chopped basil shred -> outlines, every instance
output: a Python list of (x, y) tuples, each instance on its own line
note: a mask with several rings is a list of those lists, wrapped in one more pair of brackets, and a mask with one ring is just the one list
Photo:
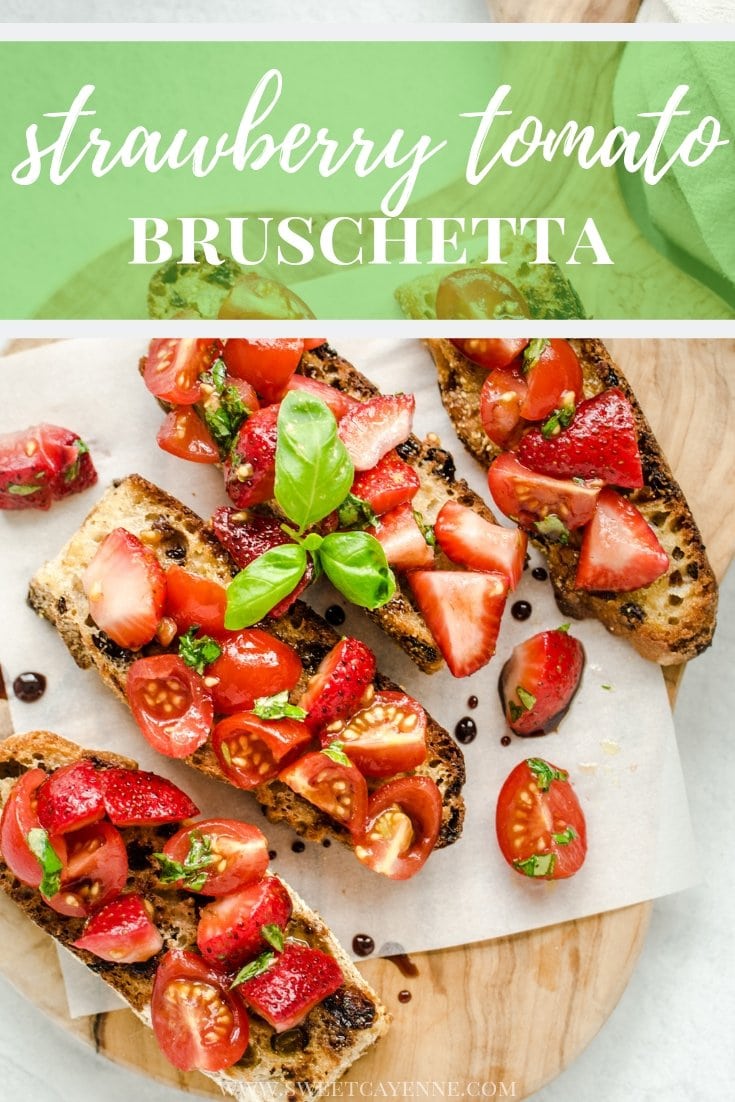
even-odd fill
[(524, 711), (530, 711), (535, 706), (537, 699), (535, 695), (520, 685), (516, 689), (516, 693), (520, 701)]
[(306, 713), (304, 709), (289, 703), (287, 690), (268, 697), (263, 697), (256, 699), (252, 712), (260, 718), (269, 719), (291, 718), (301, 720), (305, 719)]
[(568, 633), (570, 629), (571, 625), (569, 622), (565, 622), (558, 627), (557, 630), (562, 633)]
[(45, 898), (51, 898), (59, 892), (61, 885), (61, 875), (63, 864), (53, 847), (46, 830), (42, 828), (33, 828), (28, 833), (26, 840), (29, 848), (40, 864), (43, 876), (38, 889)]
[(261, 927), (261, 934), (264, 940), (270, 944), (276, 952), (282, 952), (284, 947), (284, 941), (283, 930), (276, 924), (268, 924)]
[(437, 542), (435, 532), (433, 526), (427, 523), (424, 518), (422, 513), (413, 508), (413, 514), (418, 526), (421, 531), (428, 546), (435, 547)]
[(39, 484), (9, 484), (7, 488), (7, 492), (13, 495), (20, 496), (28, 496), (43, 489), (43, 486)]
[(378, 517), (368, 502), (350, 492), (339, 507), (338, 512), (340, 528), (363, 528), (374, 526), (378, 521)]
[(338, 741), (334, 741), (320, 751), (320, 752), (338, 764), (349, 766), (351, 764), (350, 760), (343, 750), (343, 744)]
[(217, 859), (211, 851), (211, 838), (203, 835), (198, 831), (194, 830), (189, 833), (190, 848), (183, 862), (177, 862), (161, 852), (153, 854), (160, 866), (160, 879), (162, 883), (177, 883), (181, 881), (185, 887), (195, 891), (200, 891), (205, 885), (207, 878), (207, 874), (204, 870)]
[(194, 669), (198, 674), (202, 675), (205, 668), (219, 658), (222, 652), (221, 647), (211, 636), (194, 637), (199, 629), (198, 625), (192, 625), (185, 634), (180, 637), (179, 644), (179, 655), (186, 665)]
[(276, 961), (276, 953), (268, 951), (262, 954), (241, 969), (236, 976), (230, 986), (231, 989), (254, 978), (266, 971)]
[(543, 338), (538, 338), (530, 341), (523, 353), (523, 372), (528, 373), (536, 364), (550, 343), (549, 339)]
[(577, 838), (577, 834), (573, 827), (567, 826), (564, 831), (552, 834), (553, 841), (558, 845), (568, 845)]
[(573, 419), (575, 411), (574, 406), (566, 406), (554, 410), (541, 427), (541, 431), (544, 438), (548, 439), (559, 433), (562, 429), (567, 428)]
[(535, 522), (535, 526), (537, 530), (541, 535), (546, 536), (563, 544), (569, 543), (570, 534), (568, 529), (556, 514), (550, 514), (541, 520)]
[(525, 761), (530, 771), (534, 774), (538, 787), (540, 791), (547, 791), (553, 781), (567, 782), (568, 778), (568, 774), (566, 771), (557, 769), (542, 759), (531, 758)]
[(524, 860), (517, 860), (513, 862), (515, 868), (529, 877), (536, 878), (542, 878), (550, 876), (553, 872), (556, 862), (556, 858), (554, 854), (545, 854), (541, 855), (534, 855)]

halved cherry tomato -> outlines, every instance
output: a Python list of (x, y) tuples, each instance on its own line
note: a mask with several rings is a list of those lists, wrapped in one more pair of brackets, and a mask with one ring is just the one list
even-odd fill
[(85, 917), (120, 894), (124, 889), (128, 875), (128, 862), (125, 844), (118, 830), (108, 822), (102, 820), (65, 836), (67, 851), (62, 874), (60, 891), (46, 902), (60, 914), (76, 917)]
[[(365, 777), (386, 777), (414, 769), (426, 759), (426, 714), (420, 704), (403, 692), (377, 692), (370, 704), (356, 713), (339, 733), (339, 740), (346, 754)], [(329, 736), (324, 732), (321, 737), (323, 743), (328, 744)]]
[(554, 515), (567, 530), (574, 530), (587, 524), (593, 515), (602, 482), (597, 480), (586, 482), (556, 479), (536, 473), (525, 467), (512, 454), (504, 453), (493, 462), (488, 473), (488, 485), (494, 500), (501, 512), (518, 522), (523, 527), (530, 528)]
[(214, 896), (224, 895), (260, 879), (268, 867), (268, 844), (264, 834), (255, 826), (235, 820), (213, 818), (201, 820), (180, 830), (166, 842), (162, 851), (170, 860), (187, 868), (187, 859), (200, 852), (200, 865), (193, 871), (205, 877), (204, 882), (197, 882), (196, 876), (173, 881), (167, 876), (166, 882), (178, 887)]
[(499, 845), (505, 859), (519, 874), (542, 879), (560, 879), (572, 876), (581, 867), (586, 855), (586, 826), (584, 814), (566, 773), (542, 759), (532, 758), (518, 764), (505, 781), (498, 796), (496, 815), (496, 829)]
[(219, 451), (207, 427), (198, 415), (191, 408), (176, 408), (167, 414), (158, 431), (157, 442), (161, 449), (179, 458), (198, 463), (211, 464), (219, 462)]
[(230, 714), (252, 708), (256, 699), (273, 695), (293, 688), (299, 680), (302, 670), (301, 661), (294, 649), (260, 629), (244, 629), (227, 635), (218, 640), (222, 653), (208, 668), (208, 676), (218, 680), (212, 690), (215, 711), (219, 714)]
[(436, 784), (431, 778), (419, 776), (397, 778), (378, 787), (371, 795), (368, 807), (366, 828), (362, 836), (355, 839), (355, 853), (359, 861), (375, 871), (392, 879), (405, 880), (413, 876), (422, 868), (437, 842), (441, 825), (442, 811), (442, 797)]
[(227, 602), (226, 589), (218, 583), (192, 573), (177, 565), (173, 565), (166, 571), (166, 596), (164, 614), (174, 620), (179, 634), (183, 634), (191, 627), (196, 625), (206, 634), (216, 634), (224, 632), (224, 618)]
[(494, 369), (509, 367), (529, 343), (529, 339), (519, 338), (496, 339), (488, 338), (477, 338), (457, 339), (451, 338), (451, 343), (468, 359), (473, 363), (490, 371)]
[(229, 373), (250, 383), (258, 394), (268, 403), (280, 401), (301, 359), (304, 348), (304, 340), (291, 338), (274, 339), (270, 338), (254, 339), (232, 338), (225, 344), (224, 357)]
[(364, 778), (354, 765), (334, 761), (325, 752), (313, 752), (305, 755), (280, 773), (280, 780), (354, 834), (361, 833), (365, 827), (368, 801), (367, 786)]
[(287, 286), (279, 282), (260, 275), (254, 271), (238, 277), (219, 309), (218, 315), (220, 319), (288, 320), (313, 319), (314, 314), (305, 302)]
[(327, 342), (327, 338), (305, 338), (303, 342), (304, 346), (304, 351), (311, 351), (326, 344)]
[[(4, 807), (0, 821), (0, 851), (5, 862), (13, 875), (23, 883), (35, 888), (41, 884), (42, 870), (38, 860), (28, 847), (27, 838), (30, 831), (41, 827), (37, 812), (37, 791), (47, 779), (47, 774), (41, 768), (34, 768), (21, 775), (13, 785)], [(64, 859), (65, 853), (60, 853), (56, 839), (52, 839), (52, 844), (60, 859)]]
[(163, 947), (163, 938), (151, 919), (153, 907), (138, 894), (130, 893), (122, 895), (106, 904), (89, 918), (81, 936), (73, 943), (74, 947), (84, 949), (102, 959), (115, 963), (139, 963), (147, 961), (160, 952)]
[(222, 348), (221, 342), (213, 339), (167, 338), (151, 340), (145, 365), (143, 377), (146, 387), (158, 398), (176, 405), (191, 405), (199, 401), (202, 394), (199, 376), (210, 369), (213, 362), (221, 356)]
[(201, 676), (185, 664), (178, 655), (162, 654), (135, 661), (129, 669), (126, 686), (126, 694), (134, 717), (144, 736), (153, 748), (170, 757), (183, 758), (192, 753), (207, 740), (213, 727), (214, 713), (212, 698)]
[(265, 720), (250, 712), (241, 712), (219, 721), (215, 727), (212, 738), (212, 747), (224, 774), (233, 785), (245, 789), (251, 789), (277, 776), (280, 769), (309, 746), (312, 737), (311, 730), (302, 722), (288, 718)]
[(479, 411), (482, 424), (491, 441), (502, 449), (514, 446), (520, 438), (522, 430), (521, 408), (526, 396), (527, 387), (525, 382), (516, 371), (509, 368), (499, 368), (490, 372), (484, 382), (481, 390)]
[(237, 971), (242, 965), (270, 947), (262, 932), (264, 926), (277, 926), (284, 931), (292, 914), (292, 902), (288, 890), (276, 876), (265, 876), (241, 889), (220, 898), (201, 909), (197, 933), (197, 944), (205, 960), (216, 969), (231, 972)]
[(436, 298), (436, 316), (440, 319), (456, 319), (477, 320), (530, 317), (529, 307), (523, 295), (507, 278), (488, 268), (468, 268), (453, 272), (443, 278), (438, 288)]
[(555, 410), (564, 406), (575, 407), (583, 397), (583, 378), (580, 363), (572, 347), (566, 340), (550, 339), (537, 357), (531, 360), (530, 365), (524, 366), (524, 377), (527, 384), (527, 392), (520, 411), (524, 419), (533, 421), (545, 418)]
[(98, 771), (90, 759), (82, 759), (54, 771), (36, 792), (38, 818), (41, 825), (50, 835), (63, 834), (90, 824), (104, 817), (105, 809)]
[(227, 981), (206, 965), (199, 956), (191, 952), (173, 949), (165, 955), (156, 972), (151, 1003), (153, 1029), (159, 1046), (172, 1065), (181, 1070), (223, 1071), (237, 1063), (245, 1053), (249, 1039), (249, 1023), (247, 1015), (238, 995), (228, 990)]

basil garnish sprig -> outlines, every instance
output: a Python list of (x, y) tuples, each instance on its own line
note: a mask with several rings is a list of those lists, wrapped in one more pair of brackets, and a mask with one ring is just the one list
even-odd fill
[(289, 392), (282, 401), (278, 415), (274, 497), (287, 522), (281, 527), (294, 542), (269, 549), (238, 574), (227, 589), (226, 629), (237, 630), (259, 622), (299, 584), (311, 559), (316, 577), (323, 573), (349, 601), (372, 610), (386, 603), (395, 593), (396, 583), (380, 542), (365, 531), (335, 531), (323, 536), (313, 528), (348, 501), (354, 478), (354, 465), (338, 434), (336, 418), (323, 401), (304, 391)]

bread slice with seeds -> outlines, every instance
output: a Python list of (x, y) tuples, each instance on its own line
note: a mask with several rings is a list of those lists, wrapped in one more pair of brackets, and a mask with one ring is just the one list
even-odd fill
[[(102, 540), (113, 529), (121, 526), (142, 539), (165, 567), (175, 562), (200, 575), (226, 586), (238, 570), (206, 524), (186, 506), (140, 476), (132, 475), (113, 484), (59, 554), (37, 572), (30, 584), (28, 599), (31, 606), (57, 628), (77, 664), (82, 668), (95, 667), (105, 684), (126, 704), (125, 687), (128, 670), (136, 658), (163, 650), (155, 641), (137, 653), (117, 647), (93, 622), (81, 578)], [(463, 755), (452, 738), (432, 717), (427, 715), (427, 760), (415, 772), (432, 777), (442, 794), (443, 812), (438, 848), (453, 843), (461, 834), (465, 808), (461, 792), (465, 779)], [(291, 697), (296, 701), (308, 680), (340, 636), (306, 604), (296, 601), (285, 617), (259, 625), (299, 652), (304, 672)], [(285, 821), (300, 835), (315, 841), (331, 838), (352, 846), (352, 838), (344, 828), (278, 780), (255, 788), (254, 794), (271, 822)], [(188, 758), (188, 763), (207, 775), (226, 781), (209, 742)], [(379, 672), (374, 680), (377, 690), (395, 690), (400, 687)]]
[[(205, 1074), (238, 1100), (262, 1099), (266, 1083), (269, 1097), (287, 1102), (310, 1099), (336, 1082), (350, 1066), (387, 1031), (391, 1017), (324, 923), (287, 884), (294, 910), (286, 932), (334, 956), (343, 972), (345, 983), (331, 996), (314, 1008), (289, 1039), (292, 1045), (277, 1041), (273, 1029), (258, 1016), (250, 1015), (250, 1044), (242, 1060), (228, 1071)], [(71, 945), (80, 936), (84, 920), (61, 916), (45, 904), (39, 892), (20, 883), (9, 870), (0, 856), (0, 887), (35, 924), (66, 947), (116, 991), (146, 1025), (151, 1026), (150, 1004), (154, 977), (159, 956), (137, 965), (113, 964)], [(121, 832), (128, 848), (130, 867), (128, 888), (139, 893), (154, 906), (155, 922), (164, 939), (164, 948), (195, 948), (198, 910), (206, 899), (160, 885), (152, 855), (161, 849), (175, 827), (133, 827)], [(0, 808), (4, 805), (18, 776), (38, 766), (49, 771), (87, 757), (99, 767), (122, 766), (135, 769), (136, 763), (111, 753), (87, 750), (50, 732), (38, 732), (10, 737), (0, 743)]]
[[(601, 341), (593, 339), (570, 340), (582, 366), (585, 397), (591, 397), (613, 386), (622, 390), (633, 408), (646, 485), (629, 496), (655, 532), (670, 559), (670, 571), (650, 585), (634, 592), (594, 594), (577, 589), (574, 584), (579, 556), (579, 538), (575, 533), (567, 546), (538, 534), (532, 537), (546, 555), (557, 602), (563, 613), (574, 618), (597, 617), (611, 633), (626, 638), (642, 656), (664, 665), (677, 664), (698, 655), (710, 645), (716, 624), (717, 584), (699, 531), (682, 492), (626, 378)], [(442, 401), (464, 446), (484, 466), (488, 468), (499, 452), (482, 427), (479, 415), (480, 390), (488, 373), (470, 362), (450, 341), (432, 339), (427, 342), (435, 362)]]

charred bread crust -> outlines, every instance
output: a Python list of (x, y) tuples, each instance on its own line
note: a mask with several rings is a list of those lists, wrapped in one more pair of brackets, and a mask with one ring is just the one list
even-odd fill
[[(156, 642), (135, 653), (115, 645), (91, 620), (80, 578), (100, 542), (113, 527), (124, 526), (143, 539), (165, 567), (175, 562), (226, 586), (238, 569), (202, 519), (176, 499), (136, 474), (112, 484), (56, 559), (42, 567), (31, 581), (27, 598), (32, 608), (56, 627), (80, 668), (94, 667), (108, 687), (127, 705), (125, 690), (128, 668), (137, 658), (163, 650)], [(427, 715), (427, 761), (417, 772), (434, 778), (443, 797), (443, 818), (437, 849), (452, 843), (461, 835), (465, 807), (461, 792), (465, 779), (464, 758), (451, 737), (431, 716)], [(304, 672), (292, 695), (296, 701), (308, 678), (340, 637), (319, 615), (297, 600), (284, 618), (259, 625), (299, 651)], [(285, 821), (300, 835), (315, 841), (328, 838), (352, 845), (348, 832), (296, 793), (277, 781), (256, 788), (254, 794), (271, 822)], [(208, 743), (186, 760), (198, 770), (227, 783)], [(400, 688), (380, 673), (375, 682), (382, 690)]]
[[(312, 1010), (298, 1030), (296, 1050), (288, 1052), (268, 1025), (258, 1017), (250, 1015), (250, 1045), (242, 1061), (227, 1072), (210, 1075), (226, 1091), (244, 1099), (250, 1097), (248, 1087), (257, 1083), (282, 1083), (284, 1100), (308, 1099), (337, 1080), (357, 1058), (387, 1030), (391, 1017), (319, 916), (286, 884), (293, 901), (293, 916), (286, 932), (334, 955), (346, 979), (338, 991)], [(140, 964), (124, 965), (108, 963), (70, 944), (81, 935), (84, 921), (59, 915), (44, 903), (39, 892), (20, 883), (0, 858), (0, 887), (36, 925), (62, 944), (122, 996), (136, 1014), (150, 1027), (150, 1002), (154, 977), (160, 955)], [(177, 826), (153, 828), (128, 828), (122, 831), (130, 857), (129, 889), (140, 893), (155, 907), (154, 919), (164, 938), (164, 949), (195, 947), (199, 910), (208, 900), (161, 886), (151, 854), (160, 850)], [(117, 765), (136, 767), (136, 763), (113, 754), (86, 750), (47, 731), (9, 737), (0, 744), (0, 808), (4, 805), (17, 776), (37, 766), (51, 770), (84, 757), (92, 760), (101, 768)]]
[[(590, 397), (612, 386), (620, 388), (631, 403), (634, 412), (646, 486), (628, 495), (657, 534), (671, 561), (669, 573), (644, 589), (626, 593), (588, 594), (574, 586), (581, 538), (577, 535), (565, 546), (538, 535), (531, 537), (546, 555), (557, 603), (564, 614), (576, 618), (597, 617), (611, 633), (627, 638), (641, 655), (662, 665), (678, 664), (699, 654), (710, 645), (716, 624), (717, 584), (698, 529), (685, 498), (625, 376), (612, 359), (601, 341), (590, 338), (571, 342), (582, 364), (585, 396)], [(432, 339), (427, 342), (435, 362), (442, 401), (464, 446), (487, 469), (499, 452), (483, 430), (479, 417), (479, 396), (486, 373), (466, 359), (449, 341)]]

